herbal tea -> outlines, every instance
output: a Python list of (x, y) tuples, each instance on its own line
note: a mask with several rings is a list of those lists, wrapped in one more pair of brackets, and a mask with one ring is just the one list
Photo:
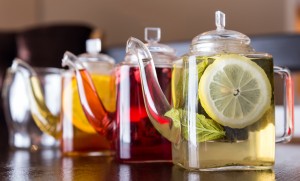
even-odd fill
[[(193, 169), (204, 169), (233, 166), (251, 166), (270, 167), (274, 164), (275, 148), (274, 108), (273, 87), (273, 66), (272, 59), (261, 59), (253, 57), (248, 57), (232, 54), (227, 54), (223, 55), (210, 57), (196, 57), (196, 61), (192, 62), (184, 58), (181, 66), (175, 66), (173, 70), (172, 85), (172, 93), (174, 108), (165, 114), (174, 120), (180, 121), (181, 129), (181, 140), (178, 144), (173, 144), (173, 162), (186, 168)], [(191, 107), (190, 104), (197, 104), (198, 106)], [(192, 91), (199, 91), (196, 93)]]

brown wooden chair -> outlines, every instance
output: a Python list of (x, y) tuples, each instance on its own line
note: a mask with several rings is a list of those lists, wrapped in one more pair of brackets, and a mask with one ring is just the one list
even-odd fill
[(42, 67), (61, 67), (61, 60), (63, 55), (66, 50), (70, 51), (75, 54), (79, 54), (85, 52), (85, 41), (92, 36), (97, 36), (101, 39), (101, 32), (94, 27), (90, 25), (84, 24), (47, 24), (28, 28), (18, 33), (17, 37), (17, 41), (18, 57), (26, 61), (33, 66)]

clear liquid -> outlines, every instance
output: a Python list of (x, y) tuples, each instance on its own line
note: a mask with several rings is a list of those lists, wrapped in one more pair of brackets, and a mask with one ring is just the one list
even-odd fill
[[(271, 169), (274, 163), (275, 151), (274, 105), (274, 98), (272, 97), (270, 108), (266, 112), (261, 119), (249, 126), (233, 134), (233, 135), (238, 137), (239, 134), (247, 135), (236, 139), (229, 138), (228, 133), (226, 134), (225, 138), (217, 140), (197, 142), (194, 134), (194, 140), (193, 137), (193, 129), (191, 126), (188, 135), (189, 133), (190, 140), (186, 140), (182, 135), (180, 142), (172, 145), (173, 163), (188, 169), (198, 169), (202, 170), (209, 169), (216, 169), (221, 168), (226, 169), (237, 169), (241, 168), (254, 169)], [(190, 100), (188, 98), (193, 97), (197, 97), (198, 104), (196, 107), (196, 111), (198, 114), (202, 114), (209, 118), (205, 111), (201, 106), (198, 95), (189, 95), (191, 91), (179, 91), (178, 87), (183, 87), (182, 82), (182, 78), (183, 70), (190, 66), (196, 66), (203, 60), (199, 56), (196, 63), (184, 61), (182, 66), (184, 67), (174, 68), (173, 73), (172, 90), (173, 101), (175, 108), (185, 109)], [(265, 59), (251, 58), (252, 61), (258, 64), (266, 73), (271, 84), (273, 93), (273, 66), (272, 59)], [(185, 117), (188, 120), (189, 124), (193, 124), (193, 119), (189, 119)], [(210, 59), (211, 63), (214, 61)]]

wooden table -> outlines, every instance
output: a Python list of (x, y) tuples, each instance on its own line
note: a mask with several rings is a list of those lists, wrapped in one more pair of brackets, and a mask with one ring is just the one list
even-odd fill
[(190, 172), (173, 165), (172, 163), (155, 163), (133, 164), (120, 164), (115, 162), (112, 158), (104, 157), (61, 157), (59, 150), (47, 150), (32, 152), (25, 150), (2, 150), (0, 156), (0, 180), (41, 180), (45, 181), (56, 180), (82, 180), (86, 181), (95, 180), (101, 181), (102, 180), (122, 181), (137, 180), (148, 181), (146, 180), (157, 181), (161, 180), (165, 181), (172, 180), (178, 181), (185, 180), (192, 181), (196, 180), (207, 181), (216, 181), (214, 180), (231, 181), (237, 180), (246, 181), (267, 181), (271, 180), (286, 181), (291, 181), (300, 180), (300, 142), (285, 144), (276, 144), (276, 163), (273, 170), (261, 171), (238, 171), (234, 172), (230, 171), (222, 172)]

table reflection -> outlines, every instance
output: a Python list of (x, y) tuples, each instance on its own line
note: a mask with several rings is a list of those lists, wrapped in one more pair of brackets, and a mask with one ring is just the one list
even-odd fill
[(70, 157), (66, 156), (61, 158), (62, 164), (62, 177), (61, 179), (65, 181), (82, 180), (93, 180), (102, 181), (111, 180), (109, 175), (110, 171), (110, 167), (112, 158), (111, 157), (99, 156), (94, 157), (90, 156), (72, 156)]
[[(94, 180), (103, 181), (110, 180), (115, 181), (146, 180), (160, 180), (189, 181), (199, 180), (204, 181), (231, 181), (235, 180), (250, 181), (275, 181), (275, 174), (273, 170), (255, 171), (221, 171), (209, 172), (189, 171), (175, 165), (170, 162), (156, 163), (133, 163), (129, 164), (116, 162), (113, 157), (101, 156), (80, 156), (71, 156), (73, 157), (62, 156), (59, 150), (41, 150), (33, 152), (29, 150), (19, 150), (11, 151), (11, 150), (0, 155), (1, 160), (0, 161), (0, 180), (5, 177), (5, 180), (60, 180), (68, 181), (75, 180)], [(277, 173), (276, 177), (283, 177), (282, 172), (287, 172), (288, 166), (292, 166), (294, 168), (292, 172), (297, 173), (297, 164), (295, 161), (294, 165), (288, 164), (281, 168), (281, 172)], [(297, 147), (292, 145), (290, 149), (291, 153), (298, 153)], [(282, 154), (286, 153), (286, 149), (281, 152), (276, 153), (278, 154)]]
[(15, 151), (11, 156), (10, 160), (10, 164), (12, 168), (10, 174), (11, 175), (9, 180), (19, 180), (23, 179), (25, 180), (29, 180), (29, 175), (23, 173), (29, 173), (30, 164), (29, 159), (30, 161), (30, 155), (28, 151), (24, 151)]
[(119, 181), (121, 177), (122, 178), (124, 179), (121, 181), (129, 181), (131, 180), (131, 176), (130, 167), (129, 165), (120, 165), (119, 168)]
[(111, 165), (110, 174), (112, 177), (109, 178), (109, 180), (123, 181), (140, 180), (146, 181), (144, 180), (170, 180), (172, 175), (172, 163), (170, 162), (154, 163), (140, 163), (120, 164), (115, 162)]
[(59, 179), (59, 177), (54, 175), (49, 172), (49, 170), (55, 171), (55, 168), (59, 168), (59, 164), (57, 160), (60, 156), (59, 150), (48, 149), (36, 151), (31, 151), (28, 149), (18, 149), (14, 150), (10, 150), (7, 155), (6, 160), (2, 159), (3, 162), (4, 160), (7, 164), (5, 169), (8, 170), (2, 174), (9, 180), (13, 181), (24, 180), (31, 180), (34, 178), (42, 176), (44, 178)]
[(174, 165), (172, 169), (172, 180), (177, 181), (183, 181), (181, 180), (188, 181), (200, 180), (203, 181), (221, 181), (219, 180), (226, 181), (231, 181), (235, 180), (240, 181), (240, 180), (245, 181), (275, 181), (275, 174), (273, 170), (250, 171), (219, 171), (213, 172), (209, 171), (205, 172), (193, 171), (189, 171), (179, 167), (179, 166)]

